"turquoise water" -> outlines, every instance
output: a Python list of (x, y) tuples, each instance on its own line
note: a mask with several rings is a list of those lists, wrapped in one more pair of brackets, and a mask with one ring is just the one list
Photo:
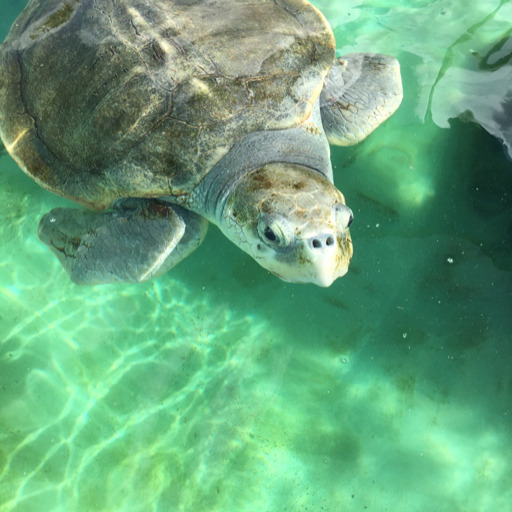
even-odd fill
[[(316, 1), (335, 29), (340, 55), (353, 50), (395, 54), (401, 60), (405, 97), (398, 113), (357, 148), (331, 150), (336, 182), (357, 217), (351, 229), (355, 253), (349, 273), (327, 289), (284, 283), (265, 272), (212, 227), (202, 247), (165, 277), (142, 285), (73, 286), (53, 255), (37, 239), (36, 226), (43, 212), (68, 202), (39, 188), (3, 153), (0, 162), (0, 512), (232, 512), (355, 512), (505, 512), (512, 500), (512, 165), (496, 135), (506, 132), (506, 123), (493, 123), (498, 106), (512, 88), (512, 2), (479, 1), (477, 7), (460, 1)], [(25, 2), (3, 0), (0, 9), (0, 30), (2, 38)]]

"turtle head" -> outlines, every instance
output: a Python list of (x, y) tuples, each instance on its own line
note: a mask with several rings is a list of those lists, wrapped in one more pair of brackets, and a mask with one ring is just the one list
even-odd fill
[(353, 218), (352, 211), (345, 204), (344, 197), (327, 178), (320, 173), (305, 167), (282, 163), (271, 163), (248, 174), (237, 183), (227, 197), (223, 206), (219, 226), (227, 237), (256, 260), (259, 264), (285, 281), (311, 283), (326, 287), (347, 272), (353, 250), (349, 230)]

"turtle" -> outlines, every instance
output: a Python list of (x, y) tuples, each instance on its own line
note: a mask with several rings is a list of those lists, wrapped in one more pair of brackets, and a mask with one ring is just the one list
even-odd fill
[(161, 276), (195, 250), (204, 239), (209, 223), (215, 224), (233, 242), (267, 270), (287, 282), (310, 283), (325, 287), (347, 272), (353, 251), (349, 229), (354, 216), (342, 193), (334, 186), (329, 144), (346, 146), (360, 142), (397, 109), (403, 97), (399, 63), (395, 57), (373, 53), (353, 53), (338, 57), (332, 28), (318, 9), (304, 0), (30, 0), (0, 47), (0, 137), (19, 167), (43, 187), (77, 204), (53, 209), (41, 218), (38, 229), (39, 238), (51, 248), (75, 284), (140, 282)]

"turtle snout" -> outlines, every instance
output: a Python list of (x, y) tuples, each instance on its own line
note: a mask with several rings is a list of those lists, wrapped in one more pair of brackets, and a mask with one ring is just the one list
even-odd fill
[(318, 233), (308, 238), (305, 244), (305, 255), (308, 262), (310, 275), (308, 281), (323, 287), (329, 286), (339, 276), (346, 272), (346, 270), (341, 271), (339, 267), (340, 265), (340, 252), (341, 248), (335, 233), (327, 231), (328, 232)]
[[(307, 243), (309, 248), (315, 253), (327, 250), (330, 248), (335, 248), (337, 236), (335, 232), (327, 231), (323, 233), (318, 233), (308, 239)], [(337, 205), (334, 210), (337, 228), (343, 233), (346, 232), (352, 223), (353, 219), (353, 214), (351, 209), (345, 205)]]
[(349, 228), (353, 219), (353, 214), (350, 208), (344, 205), (336, 205), (334, 212), (334, 222), (330, 225), (324, 225), (322, 230), (312, 234), (308, 238), (304, 240), (304, 254), (310, 266), (310, 277), (308, 281), (324, 287), (330, 286), (334, 280), (343, 275), (347, 272), (349, 263), (352, 255), (352, 245), (349, 232)]
[(322, 234), (318, 234), (312, 237), (308, 241), (308, 245), (313, 252), (320, 252), (329, 248), (335, 245), (336, 236), (332, 233), (324, 233)]

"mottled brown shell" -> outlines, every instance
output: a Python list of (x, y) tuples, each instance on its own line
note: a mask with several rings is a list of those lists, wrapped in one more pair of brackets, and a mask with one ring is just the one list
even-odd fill
[(188, 194), (238, 139), (253, 131), (279, 129), (296, 126), (309, 116), (334, 57), (334, 37), (324, 17), (305, 0), (40, 0), (31, 0), (12, 28), (0, 51), (0, 133), (7, 148), (23, 169), (44, 187), (87, 206), (99, 209), (108, 207), (115, 198), (132, 196), (145, 197)]

